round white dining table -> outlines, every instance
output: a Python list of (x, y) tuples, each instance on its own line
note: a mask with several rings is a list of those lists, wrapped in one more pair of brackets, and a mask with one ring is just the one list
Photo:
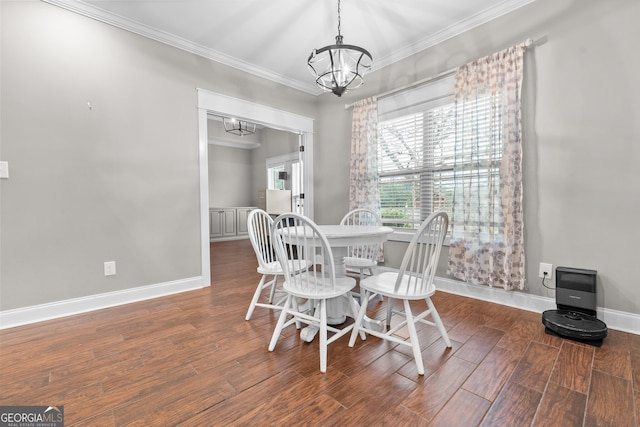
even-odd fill
[[(346, 270), (344, 260), (347, 255), (347, 249), (349, 246), (373, 243), (383, 243), (394, 230), (390, 227), (385, 226), (351, 225), (318, 225), (318, 228), (322, 231), (331, 247), (332, 255), (334, 262), (336, 276), (346, 276)], [(327, 301), (327, 320), (329, 324), (336, 325), (344, 323), (348, 309), (349, 301), (343, 297), (336, 297)], [(306, 327), (301, 332), (301, 338), (306, 341), (311, 341), (318, 329), (314, 327)], [(368, 322), (375, 322), (367, 318), (364, 320)]]
[(344, 259), (347, 255), (347, 247), (357, 245), (362, 245), (379, 243), (383, 243), (394, 230), (390, 227), (383, 226), (353, 225), (318, 225), (318, 228), (324, 233), (331, 248), (334, 260), (336, 275), (341, 276), (346, 275)]

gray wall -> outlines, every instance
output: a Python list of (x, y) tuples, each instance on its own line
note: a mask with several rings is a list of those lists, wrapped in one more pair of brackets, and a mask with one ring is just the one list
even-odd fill
[(253, 173), (252, 156), (252, 150), (222, 146), (210, 144), (208, 153), (209, 163), (209, 207), (235, 207), (252, 206), (252, 177)]
[[(636, 76), (640, 65), (637, 43), (640, 38), (640, 3), (636, 0), (538, 0), (518, 10), (368, 76), (364, 86), (339, 99), (331, 95), (320, 95), (316, 165), (316, 220), (326, 223), (338, 221), (348, 207), (348, 196), (333, 197), (334, 188), (343, 188), (348, 180), (348, 148), (350, 137), (351, 111), (344, 111), (344, 105), (439, 73), (533, 37), (540, 43), (525, 54), (526, 72), (523, 95), (526, 268), (528, 292), (536, 295), (555, 296), (542, 287), (537, 276), (539, 262), (598, 270), (598, 306), (640, 314), (640, 297), (634, 260), (640, 235), (637, 219), (640, 215), (640, 144), (640, 106), (638, 98), (640, 83)], [(398, 264), (404, 245), (393, 243), (386, 246), (388, 263)], [(440, 275), (446, 276), (446, 260), (441, 260)]]
[[(200, 276), (200, 241), (197, 100), (196, 88), (203, 88), (311, 117), (316, 115), (314, 97), (38, 1), (0, 2), (1, 35), (0, 68), (1, 105), (0, 158), (9, 162), (11, 179), (0, 181), (0, 267), (0, 310), (8, 310)], [(117, 261), (117, 276), (103, 276), (103, 261)]]

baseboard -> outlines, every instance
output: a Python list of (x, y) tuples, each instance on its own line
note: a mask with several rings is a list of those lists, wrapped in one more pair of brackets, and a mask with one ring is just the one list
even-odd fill
[(227, 241), (238, 240), (244, 240), (249, 239), (248, 233), (243, 235), (235, 235), (231, 236), (214, 238), (210, 238), (210, 243), (217, 242)]
[(0, 311), (0, 329), (4, 329), (63, 317), (126, 304), (192, 290), (201, 289), (203, 285), (202, 277), (195, 277), (118, 291), (33, 306), (23, 308)]
[[(464, 282), (442, 277), (436, 277), (435, 282), (437, 290), (441, 291), (486, 301), (521, 309), (541, 313), (546, 310), (552, 309), (556, 308), (555, 298), (532, 295), (523, 292), (515, 291), (506, 291), (500, 288), (492, 288), (484, 286), (472, 285)], [(640, 334), (640, 315), (599, 307), (597, 309), (597, 317), (605, 323), (609, 329), (612, 329), (636, 334)]]

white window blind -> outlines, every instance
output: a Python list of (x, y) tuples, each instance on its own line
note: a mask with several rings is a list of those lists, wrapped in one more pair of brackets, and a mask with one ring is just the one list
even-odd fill
[(453, 98), (453, 77), (448, 77), (403, 93), (379, 101), (379, 129), (378, 152), (379, 182), (381, 202), (381, 212), (385, 225), (405, 229), (415, 229), (431, 212), (443, 210), (450, 215), (453, 199), (453, 185), (455, 113)]

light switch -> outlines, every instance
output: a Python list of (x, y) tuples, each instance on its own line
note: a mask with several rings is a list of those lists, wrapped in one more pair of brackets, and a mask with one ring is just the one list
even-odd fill
[(3, 178), (8, 179), (9, 177), (9, 171), (8, 162), (6, 161), (0, 161), (0, 178)]

